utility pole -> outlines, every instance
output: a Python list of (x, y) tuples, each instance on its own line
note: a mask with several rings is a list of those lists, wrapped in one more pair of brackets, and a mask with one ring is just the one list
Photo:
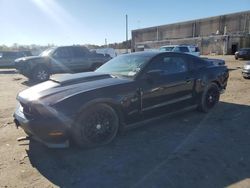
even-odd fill
[(105, 46), (107, 49), (107, 38), (105, 38)]
[(126, 13), (126, 53), (128, 53), (128, 16)]

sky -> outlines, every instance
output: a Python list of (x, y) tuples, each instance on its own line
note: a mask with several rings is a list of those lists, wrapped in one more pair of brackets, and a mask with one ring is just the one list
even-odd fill
[(125, 15), (128, 14), (128, 22), (129, 38), (131, 38), (131, 30), (148, 27), (208, 17), (237, 12), (250, 10), (250, 0), (208, 0), (204, 1), (200, 0), (183, 0), (181, 1), (167, 0), (79, 0), (0, 0), (0, 45), (4, 44), (10, 46), (16, 43), (24, 45), (36, 44), (41, 45), (53, 44), (58, 45), (89, 44), (104, 45), (107, 38), (107, 43), (121, 42), (126, 40), (126, 23)]

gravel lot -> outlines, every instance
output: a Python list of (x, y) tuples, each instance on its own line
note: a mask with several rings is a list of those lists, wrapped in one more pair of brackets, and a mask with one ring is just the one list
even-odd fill
[(83, 150), (73, 147), (66, 149), (49, 149), (34, 141), (27, 141), (17, 142), (17, 138), (25, 135), (23, 131), (14, 127), (12, 115), (16, 104), (15, 98), (18, 92), (31, 85), (26, 78), (18, 74), (12, 69), (0, 69), (0, 171), (0, 187), (103, 187), (125, 187), (213, 187), (250, 187), (250, 91), (250, 81), (242, 78), (241, 71), (244, 61), (235, 61), (233, 56), (213, 56), (213, 58), (224, 58), (230, 70), (230, 77), (226, 92), (221, 97), (220, 103), (210, 113), (205, 114), (194, 111), (183, 113), (149, 123), (145, 126), (128, 131), (120, 135), (109, 145), (93, 149)]

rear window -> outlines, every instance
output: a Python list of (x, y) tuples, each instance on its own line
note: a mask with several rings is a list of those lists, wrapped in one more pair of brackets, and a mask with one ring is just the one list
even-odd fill
[(179, 47), (180, 51), (183, 52), (189, 52), (188, 48), (186, 47)]
[(184, 46), (180, 47), (177, 47), (173, 50), (176, 52), (181, 52), (186, 53), (184, 52), (189, 52), (189, 49), (186, 47), (182, 47)]

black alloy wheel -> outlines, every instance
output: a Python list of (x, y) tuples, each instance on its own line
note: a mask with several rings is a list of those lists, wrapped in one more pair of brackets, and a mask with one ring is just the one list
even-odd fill
[(206, 94), (206, 105), (208, 109), (210, 109), (214, 107), (215, 105), (219, 100), (219, 96), (220, 94), (217, 88), (213, 87), (212, 87), (209, 89), (208, 90)]
[(118, 116), (117, 115), (113, 108), (108, 105), (104, 104), (99, 104), (87, 109), (81, 113), (74, 127), (73, 128), (73, 137), (77, 144), (81, 147), (91, 147), (103, 145), (108, 143), (112, 141), (116, 135), (118, 130), (119, 124)]
[(217, 84), (213, 83), (212, 83), (207, 86), (202, 95), (200, 103), (198, 107), (198, 111), (199, 110), (203, 112), (207, 112), (211, 110), (219, 101), (220, 96), (220, 92), (218, 87)]

